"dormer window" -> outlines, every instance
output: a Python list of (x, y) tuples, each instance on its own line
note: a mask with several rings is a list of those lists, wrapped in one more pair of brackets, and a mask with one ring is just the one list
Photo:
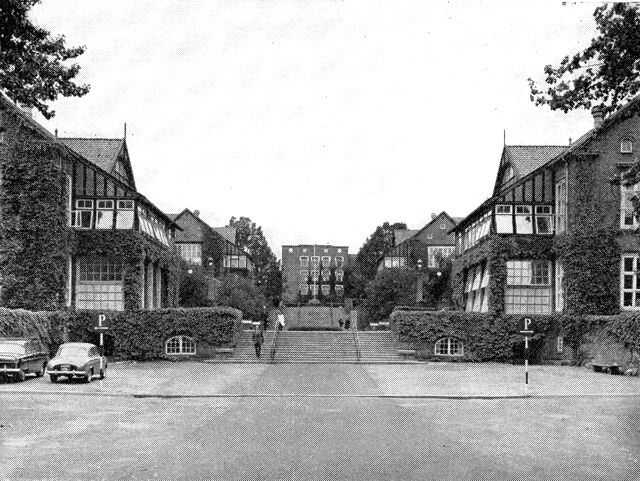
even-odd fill
[(514, 170), (512, 166), (508, 166), (503, 175), (503, 183), (506, 183), (515, 177), (515, 174)]
[(620, 152), (623, 153), (632, 153), (633, 151), (633, 140), (629, 138), (625, 138), (621, 140), (620, 145)]

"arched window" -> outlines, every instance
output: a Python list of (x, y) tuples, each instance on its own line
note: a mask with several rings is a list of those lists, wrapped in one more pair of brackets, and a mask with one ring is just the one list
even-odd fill
[(633, 140), (630, 138), (623, 138), (620, 143), (620, 152), (623, 153), (632, 153), (633, 151)]
[(435, 355), (448, 356), (463, 356), (463, 344), (458, 339), (454, 338), (442, 338), (435, 343), (434, 351)]
[(166, 354), (175, 355), (196, 355), (196, 344), (194, 339), (190, 337), (186, 336), (175, 336), (167, 340), (165, 347)]

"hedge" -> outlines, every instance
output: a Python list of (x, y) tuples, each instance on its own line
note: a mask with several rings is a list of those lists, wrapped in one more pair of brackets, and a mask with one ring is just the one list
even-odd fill
[[(114, 357), (122, 359), (147, 360), (165, 358), (165, 343), (168, 338), (178, 335), (184, 335), (194, 338), (197, 343), (199, 355), (215, 355), (215, 348), (234, 346), (242, 332), (241, 322), (242, 316), (240, 311), (227, 307), (214, 307), (210, 308), (172, 309), (145, 311), (112, 312), (108, 315), (111, 321), (111, 326), (105, 337), (108, 349)], [(62, 342), (98, 342), (98, 335), (93, 328), (92, 313), (63, 311), (49, 312), (33, 312), (21, 310), (0, 309), (0, 335), (4, 336), (37, 337), (53, 353)]]
[(59, 345), (64, 342), (66, 325), (64, 317), (58, 312), (43, 311), (35, 312), (19, 309), (12, 310), (5, 308), (0, 308), (0, 337), (20, 337), (37, 338), (41, 343), (45, 347), (52, 353), (56, 351)]
[[(437, 340), (446, 337), (454, 337), (463, 342), (464, 350), (463, 361), (492, 361), (503, 362), (513, 360), (515, 352), (522, 348), (523, 338), (519, 331), (523, 328), (522, 319), (526, 315), (499, 315), (450, 311), (396, 310), (391, 315), (391, 327), (397, 335), (400, 342), (411, 345), (421, 350), (425, 350), (426, 357), (438, 357), (433, 354), (433, 346)], [(527, 316), (533, 320), (532, 359), (538, 357), (545, 341), (552, 335), (562, 335), (566, 345), (570, 347), (577, 357), (573, 360), (579, 363), (583, 361), (581, 349), (584, 340), (587, 335), (598, 332), (612, 335), (626, 348), (632, 351), (640, 350), (640, 313), (624, 313), (616, 316), (535, 315)]]

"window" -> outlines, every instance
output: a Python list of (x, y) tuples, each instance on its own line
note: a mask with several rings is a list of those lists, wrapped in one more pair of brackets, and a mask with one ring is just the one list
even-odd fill
[(318, 269), (320, 261), (320, 257), (318, 256), (312, 256), (311, 258), (312, 266), (314, 269)]
[(533, 232), (532, 207), (529, 205), (515, 205), (516, 234), (532, 234)]
[(636, 309), (640, 308), (640, 271), (639, 254), (622, 254), (621, 277), (621, 307), (628, 309)]
[(308, 268), (309, 266), (309, 260), (308, 256), (301, 256), (300, 259), (300, 267), (304, 268)]
[(323, 269), (322, 272), (322, 280), (325, 281), (329, 281), (330, 275), (330, 270), (326, 269)]
[(427, 235), (427, 239), (431, 240), (432, 238), (433, 240), (433, 235), (432, 233), (428, 233)]
[(551, 305), (550, 262), (534, 260), (508, 260), (507, 265), (507, 285), (505, 295), (505, 314), (546, 314), (551, 312)]
[(76, 308), (92, 310), (124, 310), (123, 273), (123, 265), (121, 261), (107, 258), (97, 257), (93, 258), (78, 258), (76, 277)]
[(621, 140), (620, 145), (620, 152), (623, 153), (632, 153), (633, 151), (633, 140), (629, 138), (625, 138)]
[(564, 341), (563, 336), (558, 336), (557, 339), (557, 351), (558, 353), (562, 353), (564, 350)]
[(344, 294), (344, 289), (342, 285), (335, 285), (335, 291), (336, 295), (341, 296)]
[(311, 293), (314, 297), (318, 295), (318, 291), (319, 289), (317, 284), (310, 285)]
[[(343, 267), (344, 265), (344, 257), (340, 256), (336, 256), (335, 259), (336, 267)], [(340, 252), (341, 250), (342, 249), (337, 250)]]
[(385, 268), (396, 268), (405, 267), (406, 265), (406, 258), (404, 257), (391, 256), (389, 257), (385, 257), (385, 259), (384, 264)]
[(114, 200), (97, 200), (96, 223), (96, 229), (113, 229), (114, 211)]
[(291, 253), (293, 253), (293, 248), (288, 248), (288, 252)]
[(187, 262), (194, 264), (202, 264), (202, 244), (198, 243), (177, 243), (176, 248), (179, 256)]
[(636, 218), (632, 200), (636, 193), (637, 187), (632, 185), (621, 185), (621, 200), (620, 227), (624, 229), (635, 228), (638, 226), (638, 222)]
[(223, 267), (230, 269), (247, 269), (247, 257), (244, 255), (225, 255), (223, 259)]
[(130, 200), (117, 200), (117, 207), (118, 211), (116, 217), (116, 229), (132, 229), (134, 224), (134, 201)]
[(322, 252), (327, 253), (329, 252), (328, 248), (324, 248), (324, 251)]
[(428, 268), (434, 268), (441, 267), (444, 261), (453, 255), (455, 247), (451, 246), (428, 246)]
[(190, 337), (186, 336), (176, 336), (167, 340), (165, 350), (166, 354), (175, 355), (196, 355), (196, 344), (194, 339)]
[(319, 271), (315, 270), (314, 269), (311, 273), (312, 279), (313, 281), (317, 282), (319, 279)]
[(342, 249), (340, 248), (338, 249), (337, 250), (338, 253), (342, 253)]
[(439, 340), (435, 343), (434, 350), (434, 355), (449, 356), (463, 356), (463, 344), (458, 339), (454, 338), (444, 338)]
[(330, 285), (324, 284), (321, 287), (321, 289), (323, 296), (328, 296), (330, 292)]
[(301, 279), (306, 281), (308, 279), (309, 275), (309, 271), (307, 270), (301, 270), (299, 274)]
[(442, 230), (446, 229), (446, 224), (444, 223), (442, 223), (440, 227), (441, 231)]
[(344, 278), (344, 271), (343, 271), (339, 269), (335, 271), (336, 281), (337, 282), (343, 282)]
[(464, 293), (464, 298), (465, 310), (471, 312), (488, 312), (488, 296), (489, 274), (489, 268), (485, 265), (480, 264), (475, 266), (470, 267), (467, 271)]
[(307, 248), (303, 248), (302, 251), (304, 253), (308, 252), (307, 251)]
[(309, 290), (309, 286), (305, 283), (306, 284), (300, 284), (300, 294), (303, 295), (308, 295)]
[(555, 308), (556, 312), (562, 312), (564, 309), (565, 289), (564, 278), (564, 270), (562, 265), (556, 260), (555, 269)]
[(563, 178), (556, 182), (555, 191), (555, 201), (556, 223), (556, 232), (559, 233), (566, 231), (567, 227), (567, 185), (566, 178)]
[(496, 205), (495, 210), (496, 233), (505, 233), (509, 234), (513, 233), (512, 205)]
[(87, 229), (91, 229), (93, 226), (93, 201), (84, 199), (76, 199), (76, 209), (73, 216), (73, 226), (78, 228)]
[(323, 256), (322, 259), (322, 264), (324, 268), (326, 268), (330, 267), (331, 261), (331, 257), (329, 256)]
[(488, 212), (467, 227), (464, 232), (462, 241), (463, 243), (463, 250), (466, 250), (476, 245), (479, 241), (490, 233), (491, 217), (490, 213)]
[(548, 205), (535, 205), (535, 212), (536, 234), (551, 234), (553, 231), (553, 221), (552, 206)]

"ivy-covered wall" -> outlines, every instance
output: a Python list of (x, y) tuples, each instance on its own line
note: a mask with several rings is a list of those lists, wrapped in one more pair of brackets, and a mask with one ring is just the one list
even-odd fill
[(66, 200), (67, 194), (61, 164), (59, 148), (50, 143), (26, 138), (22, 136), (8, 136), (9, 145), (4, 147), (1, 165), (2, 185), (0, 192), (0, 242), (2, 246), (2, 255), (0, 259), (0, 275), (2, 279), (2, 300), (4, 305), (11, 308), (26, 308), (38, 310), (53, 310), (64, 307), (68, 257), (71, 251), (74, 234), (67, 226)]

